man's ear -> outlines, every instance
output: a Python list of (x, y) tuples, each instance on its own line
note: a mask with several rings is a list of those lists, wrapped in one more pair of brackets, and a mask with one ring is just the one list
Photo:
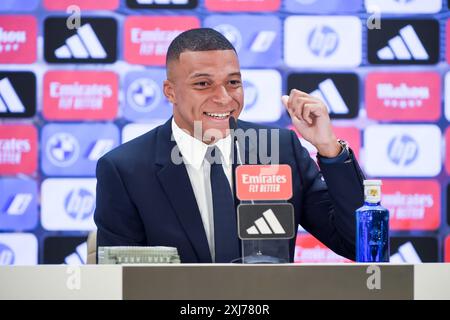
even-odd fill
[(164, 94), (169, 101), (170, 102), (173, 104), (177, 103), (176, 102), (174, 88), (172, 82), (168, 80), (164, 80), (163, 85), (163, 90)]

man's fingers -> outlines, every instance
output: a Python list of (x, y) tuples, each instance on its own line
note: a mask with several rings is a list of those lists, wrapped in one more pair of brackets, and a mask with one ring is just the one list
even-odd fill
[(285, 95), (284, 94), (281, 98), (282, 102), (289, 114), (292, 119), (294, 116), (293, 110), (289, 107), (289, 96)]
[(296, 89), (292, 89), (290, 92), (290, 96), (297, 95), (305, 97), (311, 96), (309, 94), (300, 90)]
[(288, 95), (283, 95), (281, 99), (282, 99), (282, 102), (285, 106), (291, 118), (296, 117), (303, 122), (303, 118), (301, 113), (302, 107), (302, 105), (295, 101), (293, 95), (287, 96)]
[(289, 96), (287, 95), (283, 95), (281, 98), (281, 100), (284, 106), (288, 109), (289, 109), (288, 106)]
[[(284, 94), (281, 99), (288, 112), (291, 117), (295, 117), (304, 122), (312, 126), (314, 118), (316, 118), (315, 109), (313, 109), (320, 106), (320, 100), (306, 93), (296, 89), (292, 89), (289, 96)], [(305, 106), (309, 106), (307, 110), (305, 110)]]
[(321, 115), (320, 105), (319, 105), (316, 103), (306, 103), (303, 108), (303, 117), (308, 124), (311, 125), (312, 125), (315, 119)]
[(312, 115), (311, 112), (312, 112), (311, 108), (311, 104), (304, 104), (302, 115), (306, 122), (310, 125), (313, 123)]

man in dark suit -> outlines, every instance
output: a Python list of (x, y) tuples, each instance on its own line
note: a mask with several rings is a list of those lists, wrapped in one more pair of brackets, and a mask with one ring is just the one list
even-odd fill
[[(175, 38), (168, 49), (166, 61), (167, 79), (164, 83), (164, 93), (173, 106), (173, 117), (164, 124), (108, 153), (99, 160), (97, 168), (97, 204), (94, 218), (98, 228), (97, 246), (168, 246), (177, 248), (182, 262), (188, 263), (228, 262), (240, 256), (240, 244), (236, 230), (236, 200), (233, 196), (233, 171), (235, 167), (229, 128), (229, 117), (237, 119), (243, 107), (243, 87), (237, 55), (232, 45), (219, 33), (211, 29), (203, 28), (186, 31)], [(363, 204), (363, 175), (351, 150), (334, 135), (327, 109), (324, 103), (306, 93), (293, 89), (282, 101), (291, 117), (293, 124), (303, 137), (317, 148), (320, 171), (293, 131), (282, 129), (278, 130), (278, 155), (270, 163), (288, 164), (292, 168), (293, 196), (289, 201), (295, 209), (295, 221), (335, 252), (350, 259), (355, 257), (355, 224), (354, 211)], [(243, 161), (248, 162), (252, 154), (258, 154), (259, 137), (245, 148)], [(238, 129), (260, 132), (268, 127), (237, 120)], [(295, 239), (290, 240), (290, 261), (294, 257)], [(273, 143), (268, 143), (269, 154), (273, 148)], [(217, 164), (211, 158), (222, 160)]]

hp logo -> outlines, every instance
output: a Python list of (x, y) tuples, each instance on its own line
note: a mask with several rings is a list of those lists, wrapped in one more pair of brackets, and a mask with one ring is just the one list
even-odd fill
[(388, 146), (388, 156), (392, 162), (399, 166), (407, 166), (416, 160), (419, 151), (419, 147), (417, 143), (413, 138), (408, 135), (400, 135), (402, 136), (397, 136), (393, 138), (390, 142)]
[(138, 78), (131, 83), (127, 90), (127, 100), (130, 106), (134, 109), (139, 112), (150, 112), (154, 110), (159, 103), (161, 99), (160, 89), (156, 82), (151, 79), (147, 78)]
[(88, 219), (93, 213), (95, 206), (95, 196), (89, 191), (83, 188), (79, 188), (71, 191), (67, 196), (65, 200), (65, 209), (67, 214), (73, 219), (78, 221)]
[(308, 38), (308, 44), (309, 48), (313, 54), (319, 57), (327, 57), (334, 53), (339, 43), (339, 39), (338, 35), (331, 27), (325, 26), (320, 26), (313, 29), (310, 34)]
[(15, 258), (14, 253), (11, 249), (11, 248), (5, 245), (0, 243), (0, 266), (5, 265), (13, 265), (14, 263)]
[(258, 91), (256, 87), (252, 82), (244, 80), (243, 82), (244, 94), (244, 107), (248, 110), (252, 108), (256, 103), (258, 99)]

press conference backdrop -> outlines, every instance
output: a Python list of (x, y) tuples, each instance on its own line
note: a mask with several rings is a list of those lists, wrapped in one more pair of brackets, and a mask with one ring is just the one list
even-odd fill
[[(450, 261), (450, 215), (448, 210), (450, 158), (448, 121), (450, 117), (450, 41), (449, 6), (446, 0), (192, 0), (1, 0), (0, 5), (0, 265), (54, 263), (83, 264), (86, 259), (86, 235), (94, 229), (93, 214), (95, 206), (95, 168), (97, 160), (106, 152), (164, 122), (171, 114), (171, 107), (160, 91), (165, 77), (164, 60), (169, 42), (183, 30), (199, 26), (212, 27), (223, 33), (236, 47), (243, 71), (245, 94), (245, 108), (240, 119), (289, 128), (290, 121), (280, 102), (280, 96), (294, 87), (321, 97), (327, 103), (338, 136), (349, 141), (368, 176), (383, 179), (383, 204), (391, 210), (391, 260), (398, 262)], [(295, 262), (334, 262), (347, 260), (334, 254), (306, 232), (299, 230)], [(65, 10), (71, 5), (76, 5), (69, 15)], [(305, 142), (313, 157), (315, 149)], [(77, 26), (78, 12), (82, 19)]]

